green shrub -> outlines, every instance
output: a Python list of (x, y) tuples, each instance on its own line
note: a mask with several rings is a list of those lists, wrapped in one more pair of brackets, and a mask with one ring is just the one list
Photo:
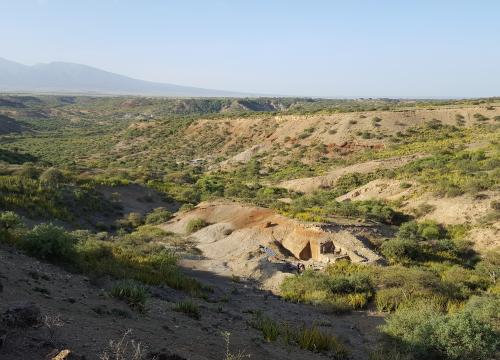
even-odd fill
[(432, 156), (417, 160), (406, 165), (396, 171), (404, 178), (415, 179), (425, 185), (437, 195), (442, 196), (454, 197), (466, 193), (477, 193), (477, 192), (495, 188), (498, 185), (495, 179), (499, 176), (491, 171), (498, 167), (498, 160), (493, 151), (489, 153), (482, 150), (476, 151), (442, 151)]
[(392, 340), (392, 346), (399, 348), (402, 352), (414, 354), (419, 359), (424, 359), (426, 355), (428, 358), (437, 355), (433, 342), (440, 314), (439, 309), (434, 305), (428, 301), (421, 301), (409, 303), (405, 306), (400, 306), (394, 314), (387, 318), (386, 323), (381, 327), (382, 332)]
[(453, 265), (441, 273), (442, 280), (446, 283), (452, 284), (456, 287), (460, 288), (462, 294), (469, 295), (478, 290), (485, 290), (491, 285), (490, 279), (486, 275), (478, 273), (479, 272), (469, 269), (467, 269), (457, 265)]
[(201, 318), (201, 313), (198, 305), (192, 301), (189, 300), (187, 301), (178, 302), (175, 306), (173, 311), (181, 312), (187, 315), (188, 316), (198, 320)]
[(337, 339), (337, 338), (322, 331), (317, 326), (307, 327), (308, 326), (294, 327), (285, 323), (281, 324), (266, 316), (258, 312), (250, 322), (251, 326), (261, 331), (265, 340), (269, 342), (275, 342), (281, 335), (286, 344), (291, 345), (296, 345), (302, 349), (314, 352), (328, 352), (331, 358), (340, 360), (347, 359), (348, 355), (346, 349)]
[(189, 220), (186, 226), (186, 232), (189, 234), (193, 233), (209, 225), (204, 219), (199, 218), (195, 218), (190, 220)]
[(419, 241), (422, 240), (421, 237), (419, 230), (418, 223), (414, 221), (409, 221), (411, 222), (406, 222), (400, 225), (400, 226), (396, 235), (398, 239), (415, 241)]
[[(321, 221), (327, 221), (329, 216), (333, 216), (354, 217), (368, 219), (390, 224), (399, 222), (403, 215), (395, 211), (385, 202), (377, 200), (353, 201), (338, 202), (334, 199), (340, 195), (337, 191), (319, 191), (314, 193), (295, 198), (291, 204), (285, 206), (282, 212), (286, 215), (298, 218), (306, 214), (311, 218), (317, 218)], [(342, 192), (347, 188), (342, 187)]]
[(422, 238), (426, 240), (435, 240), (443, 238), (443, 232), (441, 228), (436, 222), (430, 221), (423, 221), (425, 222), (419, 223), (419, 232)]
[(261, 331), (265, 341), (269, 342), (273, 342), (277, 340), (280, 334), (280, 325), (276, 322), (270, 318), (260, 313), (258, 313), (251, 322), (251, 326)]
[(147, 291), (145, 287), (133, 281), (128, 280), (124, 280), (114, 284), (110, 292), (110, 295), (118, 299), (123, 300), (132, 308), (142, 312), (145, 310), (145, 306), (148, 296)]
[(472, 116), (478, 121), (485, 121), (489, 120), (489, 118), (479, 113), (476, 113)]
[[(324, 310), (328, 313), (332, 313), (337, 315), (350, 313), (354, 309), (358, 309), (358, 303), (349, 298), (352, 295), (359, 295), (357, 294), (341, 295), (337, 295), (332, 297), (327, 295), (315, 301), (319, 303), (324, 306)], [(365, 294), (360, 294), (361, 296), (365, 296)], [(314, 291), (312, 294), (315, 295)]]
[(368, 131), (365, 131), (361, 132), (361, 137), (364, 139), (370, 139), (374, 137), (374, 133), (373, 135), (372, 133)]
[(157, 208), (147, 215), (144, 222), (149, 225), (155, 225), (163, 223), (171, 219), (173, 215), (172, 214), (171, 212), (163, 208)]
[(406, 263), (413, 260), (416, 260), (420, 253), (418, 245), (414, 241), (396, 238), (394, 239), (390, 239), (383, 242), (380, 248), (383, 255), (392, 263)]
[(132, 212), (128, 214), (124, 218), (117, 221), (117, 225), (122, 228), (126, 228), (130, 230), (131, 230), (138, 227), (143, 224), (143, 218), (141, 214), (137, 212)]
[(334, 274), (330, 271), (329, 273), (330, 275), (326, 281), (327, 286), (329, 290), (333, 293), (342, 294), (347, 294), (369, 292), (372, 290), (372, 287), (370, 279), (368, 275), (363, 273), (355, 273), (347, 275), (341, 274)]
[(391, 288), (381, 289), (376, 292), (375, 299), (375, 303), (378, 311), (383, 312), (391, 312), (396, 310), (402, 302), (403, 303), (406, 299), (404, 289), (399, 287), (395, 288)]
[(75, 238), (70, 234), (66, 232), (63, 228), (50, 224), (41, 224), (36, 226), (26, 234), (22, 242), (22, 246), (28, 254), (49, 261), (59, 263), (68, 263), (74, 261), (75, 253), (74, 249), (75, 243)]
[(143, 226), (133, 233), (115, 236), (109, 240), (103, 240), (91, 234), (79, 232), (75, 235), (78, 239), (75, 249), (77, 253), (75, 266), (82, 272), (96, 276), (108, 275), (119, 279), (128, 278), (151, 285), (166, 285), (172, 288), (185, 291), (197, 297), (201, 292), (201, 283), (183, 274), (177, 266), (177, 257), (174, 252), (155, 242), (159, 237), (163, 241), (169, 241), (169, 234), (157, 228), (149, 226)]
[(486, 295), (481, 296), (474, 296), (470, 298), (462, 309), (462, 311), (469, 313), (479, 322), (484, 322), (489, 323), (496, 332), (500, 332), (500, 313), (498, 310), (500, 307), (500, 297), (493, 295), (490, 296)]
[(489, 278), (491, 283), (493, 284), (497, 283), (500, 277), (500, 247), (486, 251), (482, 256), (481, 260), (476, 266), (476, 272), (481, 275), (485, 276)]
[(15, 213), (11, 211), (7, 211), (5, 212), (0, 212), (0, 242), (12, 243), (18, 240), (19, 236), (17, 232), (23, 225), (21, 218)]
[(436, 119), (432, 119), (429, 121), (425, 123), (427, 124), (425, 124), (428, 129), (437, 130), (443, 127), (442, 122), (443, 121)]
[(13, 230), (18, 227), (21, 226), (22, 222), (21, 218), (15, 213), (11, 211), (6, 211), (4, 212), (0, 212), (0, 232), (7, 232)]
[(460, 114), (456, 114), (455, 117), (456, 124), (459, 126), (464, 126), (466, 122), (465, 123), (465, 119), (464, 116)]
[(299, 276), (288, 277), (281, 283), (281, 296), (286, 299), (300, 302), (322, 304), (326, 306), (331, 312), (338, 313), (342, 313), (347, 312), (353, 309), (359, 309), (365, 307), (372, 295), (373, 289), (369, 275), (365, 272), (366, 270), (344, 261), (339, 262), (328, 266), (323, 274), (312, 271), (307, 271)]
[(448, 302), (454, 301), (462, 299), (462, 295), (457, 287), (452, 284), (443, 283), (436, 272), (423, 267), (415, 267), (407, 268), (400, 265), (394, 265), (396, 266), (382, 267), (372, 269), (372, 275), (374, 286), (376, 287), (375, 300), (376, 305), (379, 311), (394, 311), (397, 307), (403, 303), (414, 301), (420, 299), (428, 299), (445, 308)]
[(419, 223), (414, 221), (407, 222), (402, 224), (398, 229), (397, 238), (402, 240), (415, 241), (444, 239), (445, 233), (444, 229), (435, 222), (430, 220), (427, 220)]
[(24, 163), (21, 168), (16, 174), (22, 177), (35, 180), (39, 177), (40, 171), (31, 163)]
[(49, 187), (56, 188), (61, 184), (64, 182), (65, 178), (63, 174), (60, 170), (57, 169), (52, 167), (46, 170), (40, 175), (40, 179), (41, 183)]
[(409, 303), (399, 307), (395, 313), (387, 318), (386, 323), (382, 328), (383, 333), (387, 336), (388, 347), (397, 349), (400, 353), (409, 355), (417, 359), (440, 358), (438, 359), (464, 360), (468, 359), (479, 360), (493, 358), (500, 348), (500, 334), (494, 324), (498, 319), (498, 310), (499, 300), (494, 298), (473, 298), (460, 310), (448, 314), (441, 312), (439, 306), (434, 305), (432, 301), (426, 300)]
[(496, 354), (500, 347), (500, 332), (496, 333), (487, 318), (486, 321), (478, 319), (475, 315), (475, 310), (471, 309), (465, 309), (465, 310), (445, 316), (441, 317), (436, 327), (435, 332), (436, 343), (435, 347), (449, 359), (480, 360), (490, 358)]
[(347, 295), (347, 301), (351, 309), (364, 309), (366, 306), (369, 300), (369, 295), (366, 293), (353, 293)]
[(425, 203), (421, 203), (414, 209), (414, 213), (416, 217), (421, 217), (426, 215), (434, 211), (437, 208), (433, 205)]
[(293, 337), (300, 348), (314, 352), (333, 352), (333, 359), (347, 359), (347, 352), (342, 344), (333, 336), (321, 331), (317, 326), (308, 327), (303, 327), (294, 333)]
[(187, 203), (183, 204), (180, 208), (179, 211), (184, 212), (186, 212), (194, 209), (195, 207), (196, 206), (191, 203)]

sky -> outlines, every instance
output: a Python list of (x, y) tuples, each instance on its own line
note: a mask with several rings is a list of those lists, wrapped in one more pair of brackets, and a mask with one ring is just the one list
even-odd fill
[(260, 94), (337, 97), (479, 97), (500, 95), (500, 0), (349, 0), (212, 0), (0, 0), (0, 57), (28, 65), (57, 61), (81, 63), (144, 80)]

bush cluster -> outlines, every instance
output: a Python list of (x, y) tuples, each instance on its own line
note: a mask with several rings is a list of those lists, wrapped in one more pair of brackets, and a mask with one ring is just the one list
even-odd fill
[(339, 313), (355, 309), (361, 309), (365, 307), (372, 296), (373, 292), (373, 286), (371, 280), (366, 272), (358, 266), (350, 264), (346, 260), (342, 260), (328, 266), (324, 273), (320, 273), (308, 270), (301, 275), (286, 278), (281, 285), (281, 295), (288, 300), (317, 304), (321, 304), (328, 307), (329, 310)]
[(389, 346), (397, 349), (401, 353), (409, 355), (416, 359), (427, 359), (431, 358), (456, 360), (463, 359), (481, 360), (493, 358), (500, 348), (500, 334), (498, 309), (500, 305), (500, 299), (492, 297), (486, 297), (478, 298), (474, 297), (469, 300), (461, 310), (449, 313), (443, 312), (440, 307), (427, 300), (409, 303), (399, 307), (397, 311), (387, 319), (386, 323), (382, 328)]

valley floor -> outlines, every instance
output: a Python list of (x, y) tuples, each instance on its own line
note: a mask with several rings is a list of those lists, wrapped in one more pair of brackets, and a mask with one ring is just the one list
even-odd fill
[[(248, 325), (255, 313), (261, 312), (277, 321), (288, 322), (291, 327), (314, 324), (324, 331), (334, 334), (345, 343), (352, 359), (367, 359), (369, 350), (378, 340), (376, 327), (383, 322), (383, 318), (365, 311), (339, 316), (326, 313), (317, 307), (286, 302), (243, 281), (237, 282), (205, 272), (186, 270), (192, 276), (214, 289), (207, 299), (194, 299), (201, 309), (201, 320), (196, 320), (173, 310), (174, 304), (187, 298), (186, 294), (169, 288), (150, 287), (152, 297), (144, 314), (133, 312), (126, 304), (107, 296), (109, 285), (106, 281), (96, 283), (83, 276), (69, 273), (55, 266), (35, 260), (3, 245), (0, 249), (0, 279), (3, 289), (0, 293), (0, 315), (18, 305), (33, 303), (40, 309), (43, 321), (39, 325), (25, 329), (7, 329), (3, 345), (0, 349), (1, 358), (7, 360), (28, 359), (45, 359), (57, 350), (68, 349), (88, 359), (98, 359), (106, 349), (110, 340), (119, 340), (128, 329), (133, 330), (127, 337), (138, 341), (151, 355), (155, 353), (158, 359), (223, 359), (225, 355), (225, 344), (222, 332), (230, 332), (230, 347), (233, 352), (243, 351), (254, 359), (320, 359), (329, 357), (286, 345), (279, 341), (272, 343), (265, 342), (260, 332)], [(60, 319), (59, 326), (52, 325), (54, 319)]]

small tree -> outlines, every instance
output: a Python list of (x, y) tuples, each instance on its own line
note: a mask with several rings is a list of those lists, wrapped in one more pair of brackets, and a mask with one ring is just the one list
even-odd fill
[(22, 224), (21, 218), (15, 213), (11, 211), (7, 211), (5, 212), (1, 212), (0, 215), (0, 231), (5, 232), (7, 232), (14, 229), (18, 227)]
[(15, 230), (22, 226), (22, 222), (20, 217), (15, 213), (11, 211), (5, 212), (0, 212), (0, 241), (5, 241), (9, 243), (15, 238), (14, 234)]
[(476, 271), (477, 271), (488, 276), (493, 284), (495, 284), (500, 276), (500, 248), (496, 248), (487, 252), (483, 255), (482, 259), (476, 266)]
[(436, 346), (449, 359), (477, 360), (486, 359), (492, 359), (498, 349), (500, 342), (498, 336), (488, 322), (481, 321), (474, 316), (474, 312), (466, 310), (455, 314), (451, 314), (442, 318), (437, 327), (435, 332)]
[(63, 228), (50, 224), (41, 224), (34, 227), (25, 237), (23, 243), (24, 249), (31, 255), (54, 262), (68, 262), (72, 259), (74, 252), (75, 238), (68, 233)]
[(392, 263), (403, 263), (411, 260), (415, 260), (419, 254), (419, 247), (417, 243), (411, 240), (408, 240), (396, 238), (385, 241), (381, 246), (381, 251), (384, 256)]
[(64, 181), (64, 177), (63, 173), (59, 170), (55, 168), (51, 167), (53, 168), (49, 168), (43, 172), (40, 176), (40, 182), (46, 186), (54, 188), (58, 188), (60, 184)]

